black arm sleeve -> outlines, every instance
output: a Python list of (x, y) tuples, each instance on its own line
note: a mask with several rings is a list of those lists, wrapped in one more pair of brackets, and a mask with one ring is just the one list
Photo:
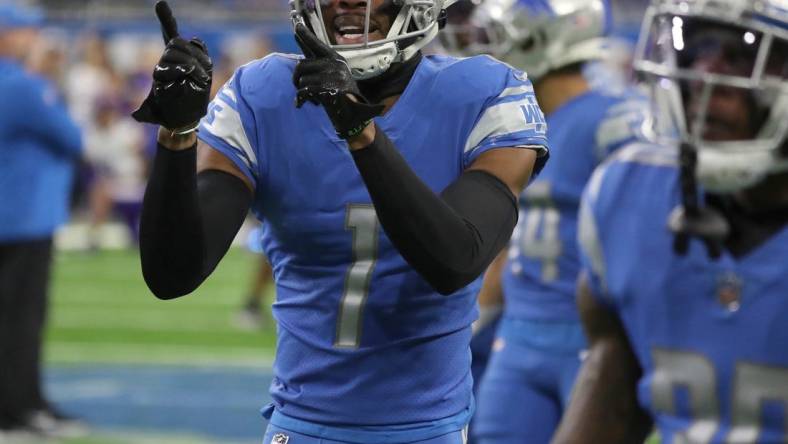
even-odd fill
[(140, 248), (142, 271), (146, 283), (155, 296), (161, 299), (172, 299), (192, 292), (207, 278), (227, 251), (235, 235), (242, 224), (251, 204), (252, 194), (242, 180), (230, 174), (216, 170), (209, 170), (196, 174), (196, 148), (174, 152), (159, 145), (154, 161), (152, 171), (144, 197), (140, 229)]
[(353, 157), (369, 192), (382, 227), (402, 256), (440, 294), (450, 294), (467, 285), (479, 276), (507, 243), (517, 222), (517, 200), (506, 184), (493, 175), (479, 170), (466, 171), (438, 196), (420, 180), (384, 133), (378, 128), (374, 142), (369, 146), (353, 152)]

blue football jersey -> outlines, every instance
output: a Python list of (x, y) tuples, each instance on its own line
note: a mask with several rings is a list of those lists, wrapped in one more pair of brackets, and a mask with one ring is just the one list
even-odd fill
[[(297, 110), (292, 75), (298, 57), (275, 54), (240, 68), (214, 100), (201, 126), (200, 138), (232, 160), (254, 183), (256, 190), (253, 210), (263, 222), (262, 246), (274, 270), (278, 298), (272, 309), (278, 323), (278, 341), (271, 394), (278, 412), (291, 417), (326, 424), (363, 425), (407, 424), (446, 418), (468, 410), (471, 402), (470, 325), (477, 316), (475, 301), (479, 281), (447, 297), (436, 293), (403, 259), (382, 230), (367, 191), (344, 140), (337, 136), (323, 108), (309, 103)], [(530, 147), (546, 154), (546, 124), (526, 75), (488, 57), (460, 59), (429, 55), (422, 60), (402, 96), (384, 116), (375, 119), (420, 178), (435, 192), (440, 192), (481, 154), (498, 147)]]
[(593, 89), (565, 103), (546, 117), (551, 150), (551, 160), (537, 178), (522, 194), (520, 216), (510, 244), (509, 257), (502, 278), (507, 317), (520, 319), (574, 321), (578, 320), (574, 297), (579, 261), (576, 245), (577, 215), (582, 191), (593, 170), (607, 155), (625, 144), (645, 138), (650, 126), (645, 98), (631, 88), (620, 91)]
[(580, 231), (583, 265), (591, 277), (591, 287), (598, 300), (616, 312), (623, 324), (644, 373), (637, 388), (640, 403), (653, 416), (666, 444), (691, 443), (788, 443), (788, 226), (744, 257), (735, 258), (725, 252), (719, 260), (710, 259), (702, 242), (693, 238), (687, 256), (676, 255), (672, 248), (674, 237), (667, 227), (668, 214), (681, 203), (676, 151), (641, 143), (620, 151), (594, 174), (583, 196)]

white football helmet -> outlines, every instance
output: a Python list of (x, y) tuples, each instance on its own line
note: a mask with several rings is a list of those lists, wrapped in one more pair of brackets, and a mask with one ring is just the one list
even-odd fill
[(636, 53), (635, 69), (643, 74), (652, 91), (657, 110), (657, 121), (667, 142), (682, 142), (691, 146), (697, 151), (696, 175), (700, 184), (708, 191), (727, 193), (754, 185), (769, 174), (788, 170), (788, 4), (787, 0), (655, 0), (646, 13)]
[(383, 7), (397, 9), (387, 36), (383, 39), (370, 41), (370, 19), (373, 7), (372, 0), (366, 0), (366, 13), (360, 43), (348, 44), (332, 44), (324, 22), (322, 9), (340, 0), (290, 0), (292, 24), (301, 21), (308, 25), (319, 39), (333, 48), (346, 59), (354, 78), (361, 80), (374, 77), (386, 71), (392, 63), (405, 61), (411, 58), (435, 37), (439, 30), (439, 23), (446, 9), (455, 0), (385, 0)]
[[(440, 38), (442, 46), (450, 53), (461, 55), (486, 53), (527, 72), (531, 80), (537, 80), (548, 72), (577, 63), (605, 58), (610, 52), (611, 41), (606, 38), (611, 26), (611, 9), (608, 0), (463, 0), (449, 10), (449, 23)], [(459, 11), (473, 10), (465, 18), (451, 9)]]

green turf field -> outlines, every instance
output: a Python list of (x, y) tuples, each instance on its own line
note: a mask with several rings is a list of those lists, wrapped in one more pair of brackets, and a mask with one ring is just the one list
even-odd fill
[(56, 254), (45, 355), (48, 362), (62, 364), (91, 362), (197, 364), (269, 365), (273, 356), (275, 340), (273, 327), (260, 332), (242, 331), (233, 326), (232, 319), (240, 305), (257, 263), (257, 257), (243, 250), (232, 249), (213, 274), (194, 294), (171, 301), (158, 301), (147, 289), (141, 275), (138, 252), (134, 250), (106, 251), (94, 253), (63, 252)]
[[(214, 273), (194, 294), (172, 301), (158, 301), (147, 289), (141, 277), (138, 252), (133, 250), (91, 253), (63, 252), (57, 254), (53, 270), (52, 298), (46, 342), (46, 359), (49, 366), (88, 366), (101, 363), (113, 363), (121, 365), (154, 364), (217, 365), (269, 367), (273, 357), (275, 341), (274, 328), (253, 332), (240, 330), (233, 326), (232, 320), (246, 291), (257, 263), (257, 256), (240, 249), (232, 249)], [(213, 441), (197, 436), (129, 430), (103, 430), (98, 427), (90, 437), (60, 442), (56, 444), (209, 444)], [(658, 440), (652, 437), (647, 444), (659, 444)]]

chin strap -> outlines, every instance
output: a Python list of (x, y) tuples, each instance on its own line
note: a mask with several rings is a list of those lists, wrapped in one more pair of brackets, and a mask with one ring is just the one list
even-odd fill
[(408, 60), (401, 62), (392, 64), (390, 68), (380, 75), (366, 80), (357, 81), (361, 93), (370, 101), (374, 103), (381, 103), (385, 98), (395, 96), (403, 93), (409, 83), (419, 64), (422, 59), (421, 53), (417, 53), (415, 56)]
[(668, 226), (675, 235), (673, 247), (675, 252), (680, 255), (685, 255), (688, 250), (690, 237), (698, 237), (703, 241), (707, 248), (710, 258), (717, 259), (721, 254), (723, 244), (730, 234), (730, 227), (724, 216), (714, 208), (700, 205), (695, 172), (697, 164), (697, 152), (690, 144), (682, 143), (679, 156), (680, 166), (680, 178), (682, 205), (674, 209), (671, 213), (668, 220)]

